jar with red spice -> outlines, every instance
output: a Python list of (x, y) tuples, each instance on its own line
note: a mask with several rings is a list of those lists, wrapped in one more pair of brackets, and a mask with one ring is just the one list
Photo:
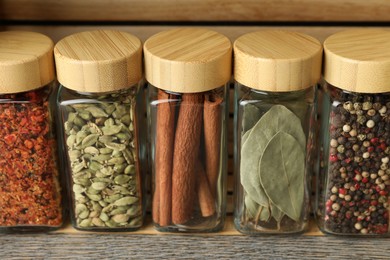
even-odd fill
[(319, 175), (317, 179), (317, 188), (316, 213), (318, 225), (322, 231), (333, 234), (345, 235), (381, 236), (389, 234), (390, 148), (390, 31), (381, 29), (367, 29), (363, 30), (350, 30), (337, 33), (329, 37), (324, 43), (325, 52), (323, 101), (321, 112), (321, 135)]
[(71, 220), (74, 227), (80, 230), (97, 231), (129, 231), (137, 229), (142, 226), (145, 209), (145, 196), (143, 196), (144, 179), (141, 173), (145, 154), (143, 137), (145, 132), (142, 128), (145, 112), (143, 108), (143, 93), (140, 89), (142, 74), (142, 45), (138, 38), (128, 33), (108, 30), (83, 32), (71, 35), (58, 42), (54, 49), (58, 80), (60, 85), (57, 101), (59, 110), (60, 134), (63, 145), (63, 159), (67, 175), (70, 202)]
[(32, 32), (7, 31), (0, 33), (0, 168), (0, 232), (49, 231), (59, 228), (63, 222), (63, 211), (61, 205), (61, 193), (57, 163), (57, 148), (52, 113), (52, 100), (54, 88), (53, 82), (55, 78), (52, 40), (44, 35)]

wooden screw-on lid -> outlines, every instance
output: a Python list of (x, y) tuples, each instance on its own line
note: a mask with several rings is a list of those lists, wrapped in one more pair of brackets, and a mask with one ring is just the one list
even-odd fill
[(314, 85), (319, 81), (321, 74), (322, 52), (322, 46), (320, 42), (314, 38), (304, 34), (288, 31), (259, 31), (246, 34), (238, 38), (234, 44), (234, 79), (238, 82), (248, 87), (260, 90), (274, 92), (284, 92), (300, 90)]
[(181, 93), (191, 93), (207, 91), (221, 86), (227, 83), (231, 76), (231, 70), (232, 48), (230, 40), (226, 37), (216, 32), (210, 30), (194, 28), (180, 28), (161, 32), (153, 36), (146, 41), (144, 45), (145, 63), (145, 73), (147, 81), (156, 87), (169, 91)]
[(11, 93), (16, 93), (28, 91), (44, 86), (54, 80), (55, 76), (54, 70), (53, 47), (54, 45), (51, 39), (44, 35), (35, 32), (13, 31), (7, 31), (3, 32), (0, 32), (0, 94)]
[(390, 92), (390, 31), (382, 29), (357, 29), (339, 32), (327, 38), (324, 43), (325, 56), (324, 69), (324, 79), (332, 85), (348, 91), (363, 93), (379, 93)]
[(54, 48), (54, 52), (57, 71), (57, 76), (60, 83), (67, 88), (81, 92), (89, 92), (93, 93), (104, 92), (109, 92), (129, 87), (139, 82), (142, 76), (142, 48), (140, 40), (136, 37), (128, 33), (118, 31), (104, 30), (83, 32), (71, 35), (59, 41)]

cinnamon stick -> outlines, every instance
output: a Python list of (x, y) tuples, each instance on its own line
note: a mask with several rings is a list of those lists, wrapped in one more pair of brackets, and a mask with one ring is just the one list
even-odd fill
[(157, 106), (156, 144), (155, 166), (156, 178), (155, 177), (156, 186), (153, 199), (153, 220), (161, 226), (166, 226), (171, 224), (172, 196), (172, 178), (173, 156), (173, 149), (175, 121), (175, 103), (167, 101), (176, 97), (161, 90), (158, 90), (158, 99), (160, 102)]
[(198, 165), (198, 176), (197, 174), (198, 180), (198, 198), (201, 212), (203, 217), (207, 217), (212, 216), (215, 212), (215, 201), (210, 189), (206, 174), (200, 162)]
[(203, 94), (183, 94), (178, 117), (175, 136), (173, 169), (172, 178), (172, 222), (175, 224), (184, 224), (190, 219), (192, 214), (194, 203), (196, 184), (196, 164), (198, 160), (200, 143), (202, 128), (203, 110), (202, 106), (203, 102)]
[(216, 198), (217, 189), (217, 185), (220, 167), (221, 131), (221, 106), (220, 106), (223, 100), (220, 96), (209, 94), (205, 95), (204, 110), (204, 128), (205, 150), (205, 169), (212, 195)]

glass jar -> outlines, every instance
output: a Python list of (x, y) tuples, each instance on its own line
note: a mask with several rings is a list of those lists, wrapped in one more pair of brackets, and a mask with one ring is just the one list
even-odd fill
[(0, 178), (0, 232), (48, 231), (58, 229), (63, 224), (63, 210), (61, 204), (62, 199), (57, 161), (57, 146), (52, 112), (54, 87), (52, 83), (55, 78), (53, 58), (53, 41), (46, 36), (38, 33), (9, 31), (0, 33), (0, 54), (1, 58), (0, 69)]
[(368, 30), (350, 30), (334, 34), (324, 42), (325, 56), (323, 103), (321, 111), (321, 125), (319, 174), (317, 178), (316, 212), (317, 222), (323, 232), (340, 235), (366, 235), (374, 236), (387, 235), (389, 231), (389, 211), (390, 171), (389, 167), (390, 141), (390, 77), (388, 71), (388, 65), (390, 61), (390, 31), (378, 29)]
[(54, 49), (58, 79), (61, 84), (58, 94), (57, 101), (59, 109), (60, 127), (60, 136), (62, 136), (64, 166), (67, 171), (72, 225), (77, 229), (92, 231), (129, 231), (137, 229), (142, 226), (145, 209), (145, 201), (143, 180), (144, 142), (140, 133), (140, 125), (144, 116), (142, 105), (142, 93), (139, 86), (142, 75), (142, 49), (140, 40), (131, 34), (115, 31), (91, 31), (75, 34), (67, 37), (58, 42)]
[(234, 43), (235, 62), (234, 66), (235, 92), (235, 170), (236, 174), (234, 223), (237, 230), (245, 234), (297, 233), (305, 231), (308, 225), (310, 208), (310, 188), (315, 142), (316, 85), (320, 78), (321, 72), (322, 47), (319, 41), (307, 35), (284, 31), (258, 31), (241, 36)]
[(144, 44), (146, 78), (148, 82), (148, 117), (150, 136), (150, 164), (154, 182), (153, 197), (153, 221), (157, 231), (182, 232), (214, 232), (223, 229), (226, 207), (226, 127), (228, 116), (228, 84), (231, 74), (231, 43), (225, 36), (210, 30), (186, 28), (166, 31), (157, 34), (148, 39)]

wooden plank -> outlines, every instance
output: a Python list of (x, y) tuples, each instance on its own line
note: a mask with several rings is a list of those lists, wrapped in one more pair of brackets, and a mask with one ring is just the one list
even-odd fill
[(172, 0), (168, 1), (152, 0), (113, 0), (109, 1), (101, 0), (68, 0), (58, 1), (36, 0), (2, 0), (0, 4), (0, 19), (13, 20), (58, 21), (167, 21), (245, 21), (250, 22), (279, 21), (283, 22), (298, 21), (379, 21), (389, 21), (390, 2), (385, 0), (304, 0)]
[(173, 235), (131, 235), (119, 233), (103, 234), (79, 234), (55, 234), (51, 235), (39, 234), (8, 235), (0, 236), (0, 252), (3, 259), (297, 259), (301, 260), (306, 259), (310, 260), (315, 259), (389, 259), (389, 238), (377, 239), (345, 237), (339, 236), (301, 236), (297, 235), (287, 236), (231, 236), (183, 235), (177, 234)]
[[(64, 37), (73, 33), (89, 30), (107, 29), (108, 30), (119, 30), (126, 31), (135, 35), (144, 41), (154, 34), (163, 30), (166, 30), (179, 27), (177, 26), (53, 26), (49, 25), (45, 26), (19, 26), (15, 25), (7, 26), (5, 25), (0, 29), (5, 30), (23, 30), (41, 32), (51, 37), (55, 41), (57, 41)], [(202, 26), (202, 28), (206, 28), (217, 31), (225, 35), (233, 41), (240, 36), (246, 33), (261, 30), (290, 30), (308, 34), (316, 38), (321, 41), (323, 41), (330, 35), (339, 31), (354, 28), (362, 28), (364, 27), (357, 27), (321, 26), (315, 26), (311, 27), (303, 26)], [(374, 27), (375, 28), (390, 28), (384, 26), (382, 27)], [(374, 28), (372, 27), (366, 26), (364, 28)]]
[[(229, 215), (226, 218), (224, 229), (219, 232), (209, 233), (181, 233), (181, 235), (200, 236), (238, 236), (243, 235), (235, 229), (233, 221), (233, 216)], [(144, 226), (138, 230), (131, 232), (121, 232), (121, 234), (132, 235), (156, 235), (160, 234), (171, 235), (177, 234), (178, 233), (161, 232), (155, 231), (152, 221), (150, 217), (148, 217)], [(54, 234), (110, 234), (110, 232), (100, 232), (80, 231), (73, 228), (71, 224), (67, 224), (59, 230), (52, 232)], [(310, 219), (308, 230), (302, 235), (313, 236), (323, 236), (323, 234), (318, 228), (314, 221)]]

